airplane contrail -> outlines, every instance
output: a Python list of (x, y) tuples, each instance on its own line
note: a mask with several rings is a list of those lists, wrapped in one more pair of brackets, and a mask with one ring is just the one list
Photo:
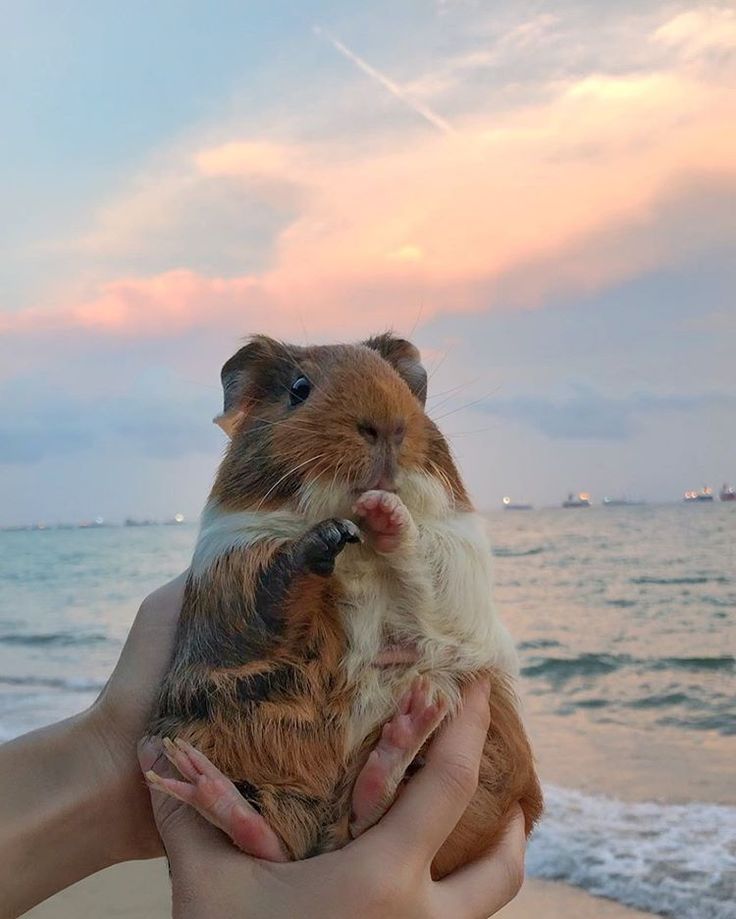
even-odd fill
[(379, 84), (392, 95), (438, 130), (444, 134), (454, 133), (453, 127), (444, 119), (427, 106), (420, 103), (407, 94), (398, 84), (372, 66), (346, 46), (337, 38), (322, 27), (314, 26), (313, 30), (314, 34), (325, 37), (339, 53), (354, 64), (363, 72), (373, 80)]

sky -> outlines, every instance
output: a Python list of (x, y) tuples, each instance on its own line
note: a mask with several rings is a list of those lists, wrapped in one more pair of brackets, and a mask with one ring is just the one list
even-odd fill
[(390, 328), (419, 345), (430, 375), (429, 413), (447, 435), (478, 507), (495, 508), (503, 497), (555, 505), (571, 490), (668, 502), (689, 489), (736, 479), (736, 4), (729, 2), (378, 0), (374, 2), (80, 2), (53, 4), (29, 0), (4, 8), (0, 67), (0, 524), (199, 513), (226, 442), (211, 420), (220, 409), (219, 369), (245, 336), (259, 331), (297, 343), (349, 341)]

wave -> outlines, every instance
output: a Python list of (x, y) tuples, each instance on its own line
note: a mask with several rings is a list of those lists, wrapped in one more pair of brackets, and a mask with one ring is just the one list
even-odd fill
[(573, 658), (546, 657), (542, 658), (532, 658), (533, 662), (522, 667), (520, 672), (526, 677), (545, 677), (556, 683), (563, 683), (577, 676), (586, 676), (605, 675), (631, 663), (633, 659), (627, 655), (615, 655), (591, 653), (585, 653)]
[(561, 647), (561, 643), (559, 641), (551, 639), (535, 639), (533, 640), (523, 641), (518, 644), (518, 650), (544, 649), (547, 648)]
[(729, 577), (718, 575), (698, 575), (696, 576), (683, 576), (679, 577), (663, 578), (648, 576), (642, 576), (631, 578), (631, 583), (641, 585), (696, 585), (708, 583), (713, 583), (724, 584), (729, 583)]
[(650, 803), (630, 803), (549, 785), (546, 790), (546, 813), (530, 844), (527, 856), (527, 871), (532, 876), (570, 883), (596, 895), (613, 899), (632, 907), (675, 919), (732, 919), (736, 888), (736, 808), (720, 805), (695, 803), (682, 805)]
[(58, 633), (19, 634), (15, 633), (0, 634), (0, 644), (28, 646), (40, 646), (49, 645), (62, 646), (95, 644), (107, 641), (107, 636), (99, 633)]
[(601, 653), (584, 653), (572, 658), (550, 657), (531, 657), (530, 662), (521, 668), (521, 673), (528, 677), (543, 677), (558, 685), (579, 676), (602, 676), (626, 667), (634, 667), (644, 670), (658, 671), (667, 670), (736, 672), (736, 658), (730, 655), (715, 657), (696, 657), (636, 658), (629, 655), (617, 655)]
[(546, 550), (544, 546), (537, 546), (526, 549), (514, 549), (506, 547), (500, 547), (498, 546), (493, 548), (493, 555), (497, 557), (506, 558), (525, 557), (537, 555), (542, 553)]
[(715, 657), (704, 657), (700, 656), (663, 658), (653, 662), (653, 669), (681, 669), (695, 671), (719, 671), (736, 672), (736, 658), (729, 655)]
[(684, 717), (669, 716), (657, 719), (657, 725), (671, 726), (688, 730), (707, 731), (718, 731), (721, 735), (729, 737), (736, 735), (736, 718), (731, 710), (723, 712), (717, 712), (700, 716)]
[(0, 676), (0, 685), (63, 689), (71, 691), (101, 691), (106, 684), (97, 680), (81, 678), (27, 677)]

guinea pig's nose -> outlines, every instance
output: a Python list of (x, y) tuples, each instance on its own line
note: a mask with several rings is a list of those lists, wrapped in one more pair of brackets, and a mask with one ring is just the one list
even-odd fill
[(367, 422), (359, 422), (357, 425), (358, 433), (370, 444), (377, 444), (379, 437), (379, 432), (376, 426)]
[(391, 423), (385, 424), (377, 424), (366, 421), (358, 422), (357, 427), (358, 431), (363, 438), (370, 444), (375, 444), (382, 440), (392, 441), (398, 445), (402, 443), (404, 439), (406, 431), (406, 423), (402, 420), (398, 420)]

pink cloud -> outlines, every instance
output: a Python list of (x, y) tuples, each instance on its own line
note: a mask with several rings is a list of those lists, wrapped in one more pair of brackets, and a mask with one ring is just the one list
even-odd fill
[[(327, 145), (275, 143), (267, 139), (239, 139), (189, 152), (167, 185), (151, 181), (103, 210), (98, 230), (84, 240), (91, 254), (97, 237), (107, 254), (131, 244), (144, 248), (152, 212), (157, 214), (157, 233), (164, 232), (168, 208), (179, 222), (196, 203), (198, 183), (258, 176), (273, 180), (273, 195), (283, 195), (281, 183), (301, 189), (299, 213), (276, 236), (270, 265), (257, 273), (229, 278), (205, 276), (183, 267), (148, 277), (125, 277), (103, 283), (87, 297), (53, 309), (37, 308), (0, 319), (5, 331), (74, 328), (109, 336), (158, 336), (219, 322), (237, 329), (266, 328), (284, 334), (303, 325), (322, 335), (339, 328), (341, 335), (387, 325), (411, 326), (420, 307), (425, 320), (436, 313), (493, 308), (496, 304), (535, 306), (561, 287), (585, 292), (682, 255), (683, 242), (668, 250), (666, 235), (642, 249), (639, 228), (651, 222), (675, 193), (699, 178), (736, 184), (736, 99), (729, 87), (677, 68), (618, 76), (595, 74), (553, 88), (548, 101), (500, 116), (475, 115), (450, 134), (433, 133), (371, 153)], [(656, 41), (680, 41), (692, 32), (692, 20), (674, 19), (655, 35)], [(729, 21), (711, 28), (728, 35)]]

